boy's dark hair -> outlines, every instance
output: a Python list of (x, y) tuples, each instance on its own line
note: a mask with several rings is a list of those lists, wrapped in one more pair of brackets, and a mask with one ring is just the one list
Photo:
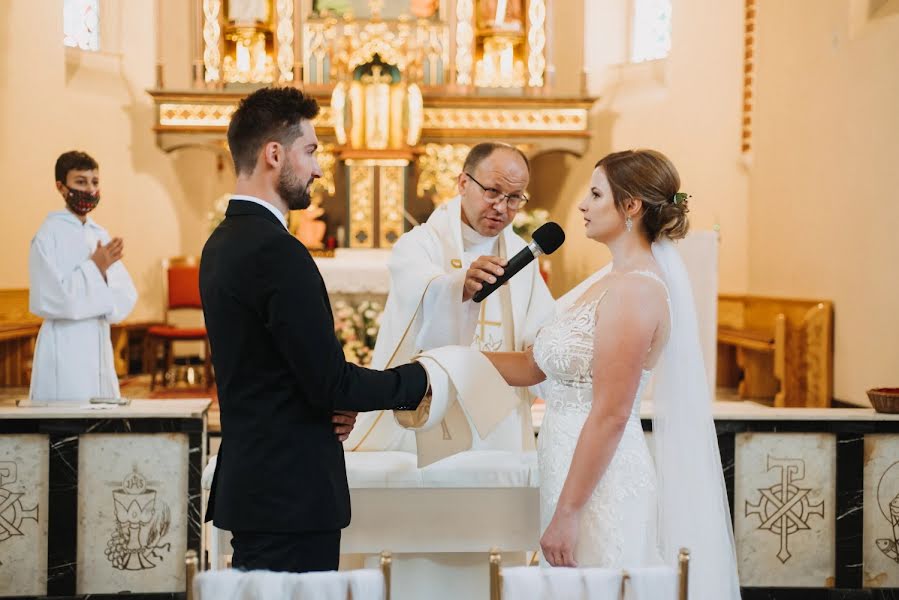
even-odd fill
[(93, 170), (99, 168), (97, 161), (85, 152), (79, 151), (68, 151), (59, 156), (55, 164), (55, 180), (64, 184), (66, 183), (68, 172), (74, 170)]
[(284, 145), (290, 145), (302, 134), (301, 121), (314, 119), (319, 114), (319, 107), (315, 99), (292, 87), (269, 87), (257, 90), (242, 100), (231, 118), (227, 134), (228, 143), (237, 174), (251, 174), (254, 170), (259, 152), (263, 145), (271, 141), (276, 141)]

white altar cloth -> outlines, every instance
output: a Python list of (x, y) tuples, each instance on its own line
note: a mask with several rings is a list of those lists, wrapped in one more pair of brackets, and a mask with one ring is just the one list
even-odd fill
[(328, 258), (318, 257), (314, 259), (330, 294), (378, 294), (385, 295), (389, 292), (390, 276), (388, 266), (391, 249), (367, 249), (337, 248), (334, 257)]

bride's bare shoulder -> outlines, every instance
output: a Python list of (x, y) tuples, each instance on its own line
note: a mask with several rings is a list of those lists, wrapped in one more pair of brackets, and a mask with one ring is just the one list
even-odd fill
[(618, 274), (609, 278), (605, 292), (609, 303), (614, 303), (617, 309), (626, 313), (639, 312), (647, 312), (660, 315), (667, 310), (667, 290), (660, 276), (650, 271), (649, 275), (635, 272)]

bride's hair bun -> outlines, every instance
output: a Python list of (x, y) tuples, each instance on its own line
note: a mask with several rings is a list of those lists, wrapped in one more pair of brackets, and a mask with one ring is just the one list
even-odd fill
[(680, 191), (680, 179), (677, 170), (665, 155), (655, 150), (637, 149), (608, 154), (595, 165), (602, 168), (610, 185), (615, 203), (619, 210), (624, 213), (626, 200), (636, 198), (642, 201), (643, 208), (641, 216), (642, 229), (651, 242), (664, 238), (675, 240), (685, 237), (689, 229), (688, 211), (688, 195)]

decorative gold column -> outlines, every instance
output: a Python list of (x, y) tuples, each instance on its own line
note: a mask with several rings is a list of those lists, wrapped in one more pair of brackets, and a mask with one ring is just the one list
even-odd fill
[(347, 159), (345, 163), (349, 172), (349, 196), (350, 200), (349, 213), (349, 244), (351, 248), (371, 248), (375, 247), (374, 224), (374, 187), (375, 161)]
[(294, 6), (294, 0), (277, 0), (276, 7), (276, 15), (277, 19), (276, 30), (277, 52), (277, 66), (279, 74), (279, 81), (286, 82), (294, 80)]
[(474, 36), (474, 0), (457, 0), (456, 11), (456, 84), (466, 86), (472, 84)]
[(546, 5), (545, 0), (530, 0), (528, 8), (528, 70), (529, 74), (528, 87), (544, 87), (544, 74), (546, 66), (545, 54), (546, 38), (545, 26), (546, 22)]
[(379, 171), (380, 180), (379, 187), (379, 239), (381, 248), (391, 248), (404, 232), (404, 174), (409, 161), (399, 159), (380, 162)]
[(221, 35), (220, 19), (222, 4), (221, 0), (203, 0), (203, 12), (204, 16), (203, 29), (204, 48), (203, 57), (205, 74), (204, 79), (207, 84), (221, 84), (221, 53), (220, 49)]

